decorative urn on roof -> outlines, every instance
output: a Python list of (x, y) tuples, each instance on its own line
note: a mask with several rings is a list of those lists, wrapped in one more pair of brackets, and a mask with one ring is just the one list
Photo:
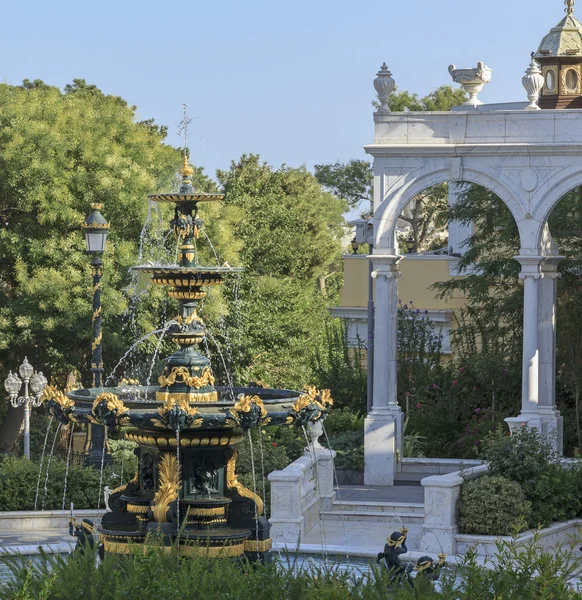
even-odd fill
[(544, 81), (539, 102), (540, 109), (549, 109), (582, 108), (582, 23), (573, 16), (575, 0), (565, 0), (567, 14), (542, 40), (534, 56), (535, 60), (541, 65)]
[(451, 75), (454, 82), (460, 84), (469, 95), (469, 99), (462, 104), (469, 106), (478, 106), (484, 104), (477, 97), (478, 93), (483, 89), (483, 86), (491, 81), (492, 70), (486, 66), (483, 62), (478, 62), (477, 67), (468, 69), (457, 69), (454, 65), (450, 65), (448, 70)]

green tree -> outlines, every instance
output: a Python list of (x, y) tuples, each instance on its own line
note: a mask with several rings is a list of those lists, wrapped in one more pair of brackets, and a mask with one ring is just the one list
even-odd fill
[[(157, 127), (150, 121), (140, 123), (135, 120), (135, 109), (118, 97), (104, 94), (95, 87), (77, 79), (63, 91), (38, 81), (24, 81), (22, 86), (0, 85), (0, 143), (3, 149), (0, 159), (0, 376), (4, 377), (25, 355), (49, 377), (59, 377), (73, 368), (80, 368), (86, 375), (91, 347), (91, 275), (81, 225), (89, 212), (91, 202), (104, 202), (103, 212), (112, 225), (106, 256), (103, 286), (104, 353), (106, 369), (128, 343), (128, 331), (123, 329), (121, 317), (128, 303), (123, 290), (129, 281), (128, 268), (135, 263), (142, 226), (148, 210), (146, 194), (171, 187), (180, 159), (180, 153), (164, 143), (164, 129)], [(10, 450), (21, 419), (21, 411), (9, 411), (10, 417), (0, 428), (0, 451)], [(158, 295), (144, 303), (136, 320), (146, 328), (153, 321)]]
[[(400, 218), (410, 224), (413, 243), (412, 251), (416, 252), (431, 249), (434, 244), (440, 244), (440, 233), (446, 229), (446, 211), (448, 207), (448, 184), (440, 184), (431, 187), (414, 197)], [(369, 160), (353, 159), (345, 163), (338, 162), (331, 164), (315, 165), (314, 170), (315, 177), (325, 189), (348, 202), (350, 208), (357, 208), (372, 202), (373, 182), (373, 172)], [(453, 107), (461, 104), (468, 98), (462, 89), (454, 89), (448, 85), (444, 85), (422, 98), (407, 91), (396, 91), (390, 96), (389, 105), (391, 110), (396, 112), (407, 111), (448, 111)], [(365, 207), (362, 216), (369, 217), (372, 211)]]
[[(225, 210), (236, 214), (235, 237), (240, 242), (239, 263), (246, 269), (239, 281), (233, 281), (225, 288), (226, 316), (216, 323), (216, 342), (234, 374), (234, 380), (243, 383), (258, 379), (273, 385), (300, 387), (310, 382), (313, 376), (312, 358), (325, 337), (325, 324), (330, 319), (326, 302), (335, 302), (340, 285), (341, 241), (345, 202), (324, 191), (314, 177), (303, 168), (293, 169), (284, 166), (275, 170), (255, 155), (245, 155), (227, 171), (218, 171), (218, 178), (225, 191)], [(328, 294), (325, 298), (319, 291), (318, 280), (336, 271), (339, 275), (328, 278)], [(214, 360), (220, 371), (221, 360)]]
[[(434, 286), (443, 298), (463, 294), (467, 299), (465, 307), (458, 315), (460, 325), (453, 331), (453, 342), (461, 364), (466, 365), (474, 377), (475, 389), (474, 399), (481, 398), (483, 406), (490, 408), (493, 422), (497, 414), (501, 417), (515, 414), (519, 409), (523, 320), (523, 288), (519, 280), (520, 265), (513, 257), (519, 253), (520, 243), (517, 226), (509, 210), (497, 196), (480, 186), (463, 184), (460, 190), (459, 199), (449, 214), (450, 219), (473, 224), (474, 233), (467, 242), (466, 249), (458, 264), (462, 276)], [(577, 189), (565, 195), (551, 214), (548, 223), (554, 241), (565, 258), (558, 267), (562, 277), (558, 282), (558, 305), (557, 336), (559, 409), (565, 414), (575, 413), (567, 420), (565, 434), (566, 446), (580, 447), (580, 366), (582, 362), (582, 345), (579, 334), (582, 305), (579, 292), (582, 261), (582, 215), (579, 210), (580, 191)]]

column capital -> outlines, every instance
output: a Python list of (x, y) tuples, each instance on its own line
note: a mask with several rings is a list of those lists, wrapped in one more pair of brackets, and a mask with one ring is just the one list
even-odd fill
[(401, 276), (401, 272), (398, 270), (393, 271), (389, 270), (380, 269), (378, 270), (374, 270), (371, 274), (372, 279), (384, 278), (388, 280), (391, 279), (396, 279)]
[(560, 278), (561, 274), (557, 271), (559, 263), (566, 257), (562, 256), (550, 255), (546, 257), (542, 265), (541, 269), (544, 278), (553, 279)]
[(372, 261), (374, 269), (371, 274), (372, 278), (376, 279), (380, 277), (383, 277), (387, 279), (398, 278), (401, 274), (398, 267), (398, 263), (402, 260), (403, 257), (399, 255), (379, 255), (373, 254), (368, 256)]
[(534, 256), (536, 255), (528, 256), (519, 255), (514, 257), (521, 265), (521, 271), (519, 274), (519, 279), (524, 279), (528, 278), (539, 279), (543, 278), (543, 273), (542, 266), (547, 257), (541, 256)]

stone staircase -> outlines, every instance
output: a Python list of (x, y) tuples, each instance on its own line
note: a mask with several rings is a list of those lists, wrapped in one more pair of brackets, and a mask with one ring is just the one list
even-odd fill
[(387, 536), (393, 531), (406, 527), (408, 531), (408, 551), (416, 551), (424, 521), (423, 489), (419, 486), (378, 487), (374, 486), (339, 486), (333, 503), (319, 514), (319, 520), (304, 538), (305, 549), (310, 546), (315, 550), (325, 543), (329, 551), (343, 552), (347, 551), (364, 556), (373, 556), (383, 549)]
[(324, 521), (349, 521), (372, 522), (384, 525), (421, 525), (424, 521), (424, 503), (389, 502), (344, 500), (335, 499), (330, 510), (322, 511), (321, 516)]

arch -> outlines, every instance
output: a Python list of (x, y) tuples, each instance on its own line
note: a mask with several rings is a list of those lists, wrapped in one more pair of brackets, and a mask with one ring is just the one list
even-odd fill
[[(450, 165), (446, 164), (437, 169), (433, 169), (402, 184), (388, 194), (374, 213), (375, 235), (375, 249), (387, 254), (397, 254), (394, 245), (394, 233), (398, 217), (412, 199), (426, 189), (434, 185), (452, 181)], [(497, 195), (508, 208), (518, 225), (525, 217), (523, 208), (511, 190), (498, 179), (483, 171), (478, 170), (468, 166), (463, 166), (463, 175), (461, 181), (481, 185)]]
[(541, 246), (544, 234), (544, 229), (548, 222), (550, 215), (565, 195), (578, 187), (582, 186), (582, 168), (577, 168), (575, 171), (571, 172), (552, 187), (551, 192), (547, 194), (536, 208), (536, 217), (539, 222), (535, 235), (535, 241), (538, 246)]

